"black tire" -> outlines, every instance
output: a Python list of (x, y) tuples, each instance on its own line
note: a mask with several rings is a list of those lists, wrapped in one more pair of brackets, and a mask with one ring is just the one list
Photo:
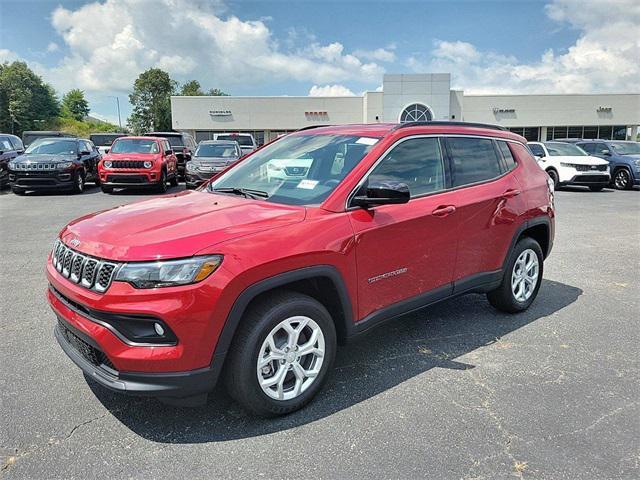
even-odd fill
[(177, 173), (174, 173), (170, 180), (170, 185), (173, 187), (177, 187), (179, 183)]
[[(324, 306), (311, 297), (296, 292), (282, 291), (271, 294), (250, 306), (236, 332), (225, 366), (225, 381), (229, 394), (248, 411), (261, 416), (271, 417), (290, 413), (303, 407), (310, 402), (321, 388), (334, 361), (336, 349), (336, 337), (335, 326), (329, 313)], [(266, 394), (258, 382), (257, 363), (262, 345), (268, 335), (278, 324), (291, 317), (299, 315), (309, 317), (319, 326), (324, 337), (325, 347), (323, 362), (317, 375), (307, 389), (294, 398), (286, 400), (276, 400)]]
[(25, 191), (25, 190), (19, 188), (13, 187), (11, 187), (12, 192), (17, 195), (24, 195)]
[(589, 186), (589, 189), (593, 192), (598, 192), (602, 191), (604, 187), (602, 186)]
[(78, 194), (80, 194), (84, 192), (85, 188), (85, 182), (86, 176), (83, 170), (78, 170), (74, 179), (73, 193)]
[(614, 172), (613, 183), (614, 188), (620, 190), (628, 190), (632, 189), (633, 185), (633, 180), (632, 182), (631, 176), (629, 172), (626, 168), (620, 168)]
[[(540, 245), (533, 239), (529, 237), (524, 237), (517, 242), (511, 253), (504, 272), (502, 281), (499, 287), (492, 291), (487, 293), (487, 297), (492, 306), (501, 311), (509, 313), (517, 313), (526, 310), (536, 298), (542, 281), (544, 268), (543, 263), (543, 254)], [(535, 286), (529, 297), (523, 301), (516, 299), (511, 286), (512, 278), (516, 262), (521, 254), (527, 250), (532, 250), (537, 257), (538, 263), (538, 274)]]
[(99, 187), (101, 184), (100, 179), (98, 174), (96, 173), (94, 176), (94, 184)]
[(102, 185), (100, 187), (102, 192), (108, 194), (112, 194), (113, 192), (113, 187)]
[(162, 170), (160, 179), (156, 187), (157, 192), (162, 193), (166, 193), (168, 189), (167, 182), (167, 176), (166, 171)]
[(556, 170), (552, 168), (548, 170), (547, 169), (547, 173), (552, 180), (554, 184), (554, 188), (558, 186), (559, 180), (559, 176)]

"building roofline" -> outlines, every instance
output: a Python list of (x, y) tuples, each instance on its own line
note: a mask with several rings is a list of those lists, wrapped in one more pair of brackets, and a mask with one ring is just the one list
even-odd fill
[(627, 95), (640, 95), (640, 92), (630, 92), (628, 93), (562, 93), (540, 93), (518, 94), (464, 94), (465, 97), (497, 97), (495, 96), (504, 97), (521, 97), (544, 96), (601, 96), (605, 95), (609, 96), (614, 95), (618, 96)]

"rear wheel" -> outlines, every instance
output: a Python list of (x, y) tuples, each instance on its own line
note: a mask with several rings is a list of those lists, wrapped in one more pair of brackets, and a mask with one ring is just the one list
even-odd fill
[(325, 380), (334, 360), (336, 348), (336, 333), (332, 318), (324, 306), (311, 297), (293, 292), (278, 292), (253, 305), (246, 314), (235, 336), (225, 368), (226, 384), (230, 395), (249, 411), (262, 416), (273, 416), (286, 414), (302, 408), (317, 394)]
[(543, 255), (539, 244), (530, 237), (525, 237), (518, 241), (511, 254), (504, 273), (501, 285), (496, 289), (487, 294), (488, 300), (496, 309), (510, 313), (515, 313), (523, 311), (529, 307), (536, 297), (541, 284), (543, 273)]
[(624, 168), (621, 168), (615, 172), (614, 177), (614, 187), (619, 190), (627, 190), (632, 188), (633, 184), (629, 171)]

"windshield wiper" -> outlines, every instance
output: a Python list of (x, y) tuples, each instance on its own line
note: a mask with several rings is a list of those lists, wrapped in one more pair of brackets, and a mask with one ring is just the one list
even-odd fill
[(214, 188), (213, 191), (223, 193), (229, 193), (237, 195), (241, 195), (247, 198), (257, 199), (264, 198), (268, 198), (269, 194), (265, 191), (250, 189), (234, 187), (224, 187), (222, 188)]

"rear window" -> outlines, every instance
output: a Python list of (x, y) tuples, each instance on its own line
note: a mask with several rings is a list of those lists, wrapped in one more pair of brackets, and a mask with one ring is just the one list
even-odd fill
[(217, 135), (216, 139), (219, 140), (234, 141), (238, 142), (239, 145), (244, 146), (253, 146), (253, 142), (251, 137), (247, 135), (228, 134), (226, 135)]
[(113, 144), (110, 153), (116, 154), (131, 153), (145, 153), (154, 154), (159, 153), (159, 148), (157, 143), (155, 140), (139, 139), (117, 139)]
[(453, 187), (485, 181), (497, 177), (501, 175), (500, 161), (493, 146), (493, 141), (488, 139), (470, 138), (457, 138), (453, 137), (448, 139), (448, 143), (450, 148), (453, 161)]
[(195, 157), (216, 157), (233, 158), (238, 157), (237, 147), (233, 144), (219, 145), (221, 144), (200, 144), (197, 149), (195, 153)]
[(94, 145), (99, 146), (104, 146), (102, 147), (110, 146), (114, 141), (116, 139), (125, 136), (122, 134), (92, 134), (89, 138), (93, 143)]

